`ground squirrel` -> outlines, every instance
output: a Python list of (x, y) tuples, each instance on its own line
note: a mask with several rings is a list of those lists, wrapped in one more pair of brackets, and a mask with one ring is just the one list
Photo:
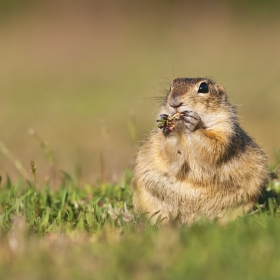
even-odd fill
[(235, 107), (229, 103), (225, 90), (222, 86), (206, 78), (177, 78), (173, 82), (160, 110), (159, 117), (159, 127), (154, 129), (144, 142), (138, 153), (134, 169), (132, 182), (133, 202), (136, 211), (142, 213), (147, 211), (151, 215), (158, 211), (160, 212), (153, 216), (154, 221), (160, 215), (168, 219), (177, 217), (183, 223), (189, 224), (201, 218), (211, 219), (216, 218), (222, 220), (235, 217), (250, 210), (257, 201), (268, 180), (268, 174), (266, 166), (266, 155), (239, 125)]

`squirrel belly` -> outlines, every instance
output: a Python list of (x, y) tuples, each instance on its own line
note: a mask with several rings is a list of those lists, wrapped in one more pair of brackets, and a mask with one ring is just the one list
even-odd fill
[[(199, 78), (189, 79), (180, 78), (173, 81), (172, 88), (160, 110), (160, 115), (169, 122), (161, 122), (161, 128), (155, 128), (144, 142), (138, 153), (135, 164), (132, 183), (133, 203), (136, 210), (141, 213), (148, 212), (150, 216), (159, 211), (154, 220), (160, 215), (168, 219), (178, 217), (182, 223), (189, 224), (201, 218), (218, 219), (222, 220), (235, 217), (250, 210), (257, 201), (268, 180), (268, 174), (266, 166), (266, 157), (264, 153), (258, 146), (243, 130), (238, 123), (235, 109), (227, 100), (224, 88), (208, 79)], [(177, 115), (172, 124), (172, 115)]]

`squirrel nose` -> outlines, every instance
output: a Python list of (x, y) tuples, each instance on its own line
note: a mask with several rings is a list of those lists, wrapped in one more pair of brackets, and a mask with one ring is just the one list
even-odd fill
[(181, 102), (177, 99), (175, 98), (173, 98), (169, 100), (169, 105), (174, 108), (176, 108), (180, 107), (183, 103), (184, 102)]

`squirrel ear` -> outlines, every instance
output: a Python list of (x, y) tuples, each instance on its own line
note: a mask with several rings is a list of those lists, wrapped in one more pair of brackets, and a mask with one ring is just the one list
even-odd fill
[(220, 84), (216, 84), (218, 90), (219, 96), (223, 99), (221, 100), (226, 100), (227, 97), (225, 88), (221, 85)]

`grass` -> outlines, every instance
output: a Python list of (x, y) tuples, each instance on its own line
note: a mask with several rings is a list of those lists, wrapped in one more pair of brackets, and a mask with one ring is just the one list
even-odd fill
[(131, 198), (130, 184), (131, 172), (127, 170), (119, 184), (99, 183), (94, 186), (90, 185), (79, 186), (65, 171), (57, 188), (50, 187), (49, 183), (40, 188), (31, 182), (22, 179), (13, 184), (8, 176), (0, 190), (0, 279), (203, 279), (278, 279), (280, 271), (279, 263), (280, 259), (280, 208), (277, 203), (280, 197), (279, 180), (276, 173), (266, 192), (270, 196), (263, 205), (257, 205), (254, 214), (244, 216), (223, 226), (215, 222), (201, 221), (189, 227), (179, 225), (174, 222), (167, 226), (152, 225), (145, 216), (139, 216), (134, 213)]

